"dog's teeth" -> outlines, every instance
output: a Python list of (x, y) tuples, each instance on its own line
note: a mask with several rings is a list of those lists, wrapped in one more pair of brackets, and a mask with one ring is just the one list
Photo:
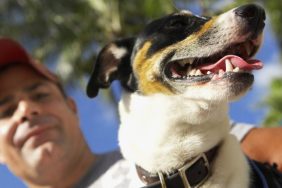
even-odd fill
[(186, 59), (182, 60), (179, 60), (178, 63), (180, 65), (183, 67), (187, 65), (188, 64), (192, 64), (194, 60), (195, 59)]
[(218, 72), (218, 73), (220, 76), (224, 74), (224, 72), (221, 68)]
[(209, 71), (208, 70), (207, 74), (211, 74), (213, 72)]
[(232, 72), (233, 68), (232, 64), (229, 59), (226, 59), (225, 62), (226, 68), (226, 72)]
[(239, 66), (238, 68), (237, 66), (234, 70), (233, 68), (233, 72), (239, 72), (240, 70)]
[(203, 75), (203, 73), (198, 69), (195, 74), (196, 76)]
[(178, 62), (179, 65), (183, 67), (186, 65), (187, 61), (186, 60), (182, 60)]
[(189, 73), (189, 76), (194, 76), (196, 72), (196, 69), (192, 69)]
[(187, 72), (187, 76), (189, 76), (192, 68), (190, 67), (192, 66), (189, 66)]
[(251, 46), (247, 43), (246, 42), (245, 47), (246, 51), (249, 57), (249, 55), (250, 55), (252, 51)]
[(195, 59), (189, 59), (189, 64), (193, 64), (194, 60)]

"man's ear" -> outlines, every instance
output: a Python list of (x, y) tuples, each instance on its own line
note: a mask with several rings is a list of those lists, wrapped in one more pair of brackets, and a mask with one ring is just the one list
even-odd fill
[(98, 55), (97, 59), (94, 65), (90, 79), (87, 86), (87, 95), (92, 98), (97, 96), (98, 92), (100, 88), (106, 88), (110, 87), (111, 82), (115, 80), (120, 80), (121, 84), (126, 87), (128, 86), (128, 82), (132, 82), (132, 69), (130, 61), (131, 56), (135, 41), (135, 38), (127, 38), (115, 41), (105, 46)]
[(74, 113), (77, 114), (78, 110), (77, 112), (77, 106), (74, 100), (70, 97), (69, 97), (65, 100), (67, 100), (67, 104)]

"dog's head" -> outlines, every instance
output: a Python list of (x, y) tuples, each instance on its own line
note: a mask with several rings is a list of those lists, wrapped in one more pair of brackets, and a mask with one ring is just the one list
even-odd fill
[(181, 11), (161, 18), (153, 21), (146, 26), (143, 32), (135, 38), (122, 39), (111, 43), (104, 47), (99, 54), (87, 88), (87, 93), (89, 97), (95, 97), (99, 89), (109, 87), (113, 80), (120, 80), (124, 88), (130, 91), (136, 91), (143, 95), (149, 95), (157, 93), (161, 93), (169, 95), (182, 94), (196, 98), (211, 100), (235, 99), (243, 94), (249, 89), (253, 82), (252, 70), (262, 68), (262, 64), (259, 60), (250, 59), (257, 51), (261, 43), (262, 31), (264, 27), (265, 13), (261, 7), (253, 4), (249, 4), (231, 10), (220, 15), (211, 18), (196, 16), (187, 11)]

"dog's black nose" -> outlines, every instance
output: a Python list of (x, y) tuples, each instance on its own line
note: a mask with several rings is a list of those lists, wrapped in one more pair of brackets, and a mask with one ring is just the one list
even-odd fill
[(260, 20), (264, 21), (266, 17), (265, 12), (263, 8), (257, 5), (253, 4), (249, 4), (241, 6), (234, 10), (236, 15), (244, 18), (250, 21), (256, 21)]

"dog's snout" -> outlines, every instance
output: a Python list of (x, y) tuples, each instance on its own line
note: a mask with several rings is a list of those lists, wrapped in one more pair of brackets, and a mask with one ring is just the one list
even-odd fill
[(265, 18), (266, 18), (264, 9), (257, 5), (253, 4), (247, 4), (249, 5), (245, 5), (241, 6), (234, 10), (236, 15), (244, 18), (249, 20), (250, 21), (265, 20)]

